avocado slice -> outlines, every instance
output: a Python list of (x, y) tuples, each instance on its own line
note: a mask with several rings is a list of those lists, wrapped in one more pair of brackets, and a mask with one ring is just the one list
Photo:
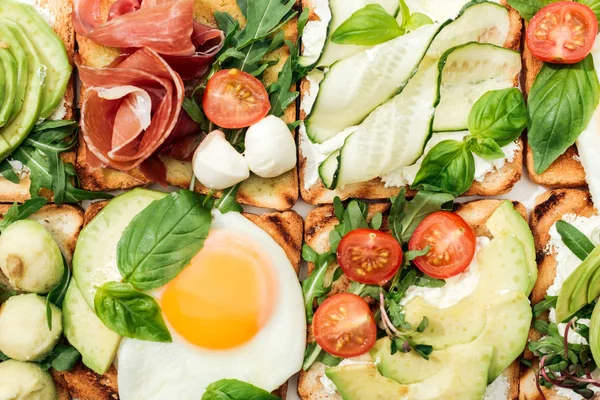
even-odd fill
[(11, 113), (7, 122), (10, 122), (21, 110), (24, 100), (27, 84), (28, 64), (27, 57), (20, 43), (10, 29), (4, 24), (3, 24), (0, 17), (0, 36), (2, 42), (7, 46), (7, 50), (10, 52), (16, 63), (17, 79), (17, 85)]
[(0, 48), (0, 64), (2, 72), (0, 78), (2, 82), (3, 92), (1, 97), (2, 99), (2, 103), (0, 107), (0, 127), (4, 126), (8, 121), (12, 112), (17, 89), (17, 64), (14, 58), (8, 49), (9, 48)]
[(486, 222), (486, 226), (490, 232), (494, 237), (506, 233), (511, 233), (517, 237), (522, 243), (525, 253), (527, 265), (529, 272), (529, 285), (526, 295), (530, 294), (537, 280), (538, 271), (536, 260), (536, 253), (534, 239), (531, 231), (527, 222), (515, 209), (513, 204), (507, 200), (502, 202)]
[(481, 335), (486, 323), (486, 313), (492, 300), (505, 293), (514, 292), (526, 294), (529, 286), (529, 274), (524, 249), (521, 243), (514, 235), (507, 233), (496, 237), (482, 249), (477, 254), (480, 273), (479, 281), (475, 291), (455, 305), (444, 309), (439, 309), (430, 305), (426, 301), (419, 297), (413, 299), (405, 305), (404, 311), (408, 322), (416, 327), (425, 315), (429, 321), (427, 328), (421, 333), (412, 334), (412, 339), (417, 343), (430, 345), (439, 350), (458, 344), (471, 342)]
[(590, 322), (589, 328), (590, 336), (590, 342), (589, 342), (593, 358), (598, 366), (600, 363), (600, 305), (599, 307), (600, 301), (595, 305)]
[(42, 104), (39, 114), (39, 118), (44, 119), (51, 115), (63, 99), (67, 86), (71, 78), (72, 69), (64, 44), (54, 31), (32, 6), (11, 0), (1, 0), (0, 5), (0, 18), (15, 22), (24, 28), (41, 59), (41, 63), (45, 66), (45, 84), (42, 94)]
[(44, 66), (41, 64), (39, 56), (33, 44), (24, 30), (21, 26), (11, 21), (4, 19), (0, 19), (0, 24), (4, 24), (10, 29), (17, 41), (19, 46), (23, 49), (26, 55), (28, 68), (26, 77), (27, 83), (23, 106), (20, 111), (11, 122), (0, 129), (0, 135), (3, 139), (0, 143), (0, 160), (5, 159), (15, 148), (19, 146), (33, 128), (38, 120), (41, 104), (42, 92), (44, 85)]
[(493, 352), (491, 347), (482, 346), (475, 348), (467, 345), (455, 346), (451, 351), (452, 356), (442, 369), (420, 382), (411, 384), (401, 384), (380, 374), (374, 364), (351, 365), (329, 368), (325, 372), (327, 377), (333, 381), (344, 400), (385, 400), (394, 399), (415, 400), (479, 400), (483, 397), (487, 384), (487, 375)]
[(556, 313), (557, 321), (562, 322), (569, 320), (571, 316), (583, 307), (593, 301), (600, 293), (600, 276), (598, 271), (600, 268), (600, 246), (597, 246), (588, 256), (565, 281), (562, 286), (557, 300)]
[(109, 204), (101, 210), (99, 214), (80, 232), (73, 259), (73, 275), (81, 292), (83, 297), (90, 308), (94, 310), (94, 299), (96, 288), (109, 281), (120, 281), (122, 278), (117, 266), (117, 247), (123, 232), (136, 215), (146, 208), (150, 203), (167, 195), (166, 193), (159, 192), (138, 188), (123, 194), (111, 200)]
[(71, 280), (62, 305), (64, 333), (69, 342), (81, 353), (83, 363), (95, 372), (101, 375), (107, 372), (113, 362), (121, 340), (121, 336), (106, 327), (91, 308), (87, 304), (78, 288), (75, 280)]

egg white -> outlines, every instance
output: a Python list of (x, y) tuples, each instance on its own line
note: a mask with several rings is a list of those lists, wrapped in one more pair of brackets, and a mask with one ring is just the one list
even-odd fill
[(119, 395), (122, 400), (160, 400), (164, 399), (199, 400), (209, 384), (221, 379), (239, 379), (269, 391), (275, 390), (301, 369), (306, 341), (306, 324), (302, 293), (296, 273), (282, 248), (264, 231), (240, 214), (231, 212), (223, 215), (215, 211), (211, 231), (224, 230), (246, 234), (259, 245), (263, 254), (271, 259), (274, 270), (273, 274), (278, 290), (273, 312), (269, 320), (249, 342), (235, 348), (224, 350), (213, 350), (203, 349), (189, 343), (170, 328), (173, 339), (173, 343), (158, 343), (126, 338), (122, 340), (118, 352), (118, 379)]

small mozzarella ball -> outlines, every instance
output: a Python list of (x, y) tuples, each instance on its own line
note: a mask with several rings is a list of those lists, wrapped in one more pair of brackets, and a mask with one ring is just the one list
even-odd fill
[(251, 171), (260, 177), (269, 178), (276, 177), (294, 168), (297, 160), (297, 152), (294, 138), (285, 122), (280, 118), (270, 115), (250, 127), (247, 131), (245, 139), (245, 156)]
[(221, 131), (213, 131), (205, 138), (195, 152), (192, 163), (194, 173), (199, 182), (210, 189), (219, 190), (225, 189), (233, 186), (249, 177), (250, 173), (246, 159), (229, 143)]
[(0, 351), (10, 358), (19, 361), (41, 361), (58, 343), (63, 331), (61, 310), (52, 305), (52, 329), (50, 330), (47, 323), (45, 298), (34, 294), (24, 294), (11, 297), (0, 307)]
[(57, 397), (56, 390), (53, 379), (49, 373), (41, 369), (39, 365), (32, 363), (22, 362), (13, 360), (10, 360), (0, 363), (0, 399), (17, 400), (55, 400)]
[(0, 268), (12, 286), (22, 291), (44, 294), (48, 292), (60, 282), (64, 273), (63, 259), (59, 248), (49, 231), (36, 221), (27, 219), (15, 222), (7, 227), (0, 237)]

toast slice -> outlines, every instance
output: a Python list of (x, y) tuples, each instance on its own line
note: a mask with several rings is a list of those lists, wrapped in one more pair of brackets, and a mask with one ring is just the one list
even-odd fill
[[(289, 210), (298, 200), (298, 176), (296, 168), (276, 178), (266, 179), (253, 175), (241, 184), (237, 197), (239, 203), (279, 210)], [(95, 191), (107, 191), (132, 188), (151, 184), (136, 168), (126, 173), (109, 168), (93, 168), (86, 162), (88, 149), (80, 139), (76, 166), (83, 189)], [(105, 67), (119, 56), (119, 50), (98, 45), (83, 37), (76, 35), (78, 50), (84, 64), (95, 67)], [(240, 21), (245, 21), (235, 0), (195, 0), (195, 17), (198, 21), (215, 27), (214, 11), (226, 11)], [(163, 159), (167, 168), (167, 182), (171, 185), (184, 188), (189, 188), (192, 175), (192, 167), (190, 162), (184, 162), (165, 157)], [(279, 60), (277, 64), (267, 69), (264, 76), (267, 83), (275, 82), (284, 63), (289, 57), (289, 49), (284, 46), (268, 56), (274, 60)], [(298, 38), (297, 21), (295, 18), (284, 26), (285, 39), (294, 41)], [(296, 120), (296, 108), (294, 103), (287, 109), (283, 118), (288, 124)], [(107, 18), (108, 10), (115, 0), (101, 0), (102, 17)], [(195, 190), (205, 194), (209, 190), (196, 181)]]
[[(53, 375), (60, 400), (74, 398), (81, 400), (111, 400), (118, 399), (117, 372), (113, 367), (104, 375), (100, 376), (80, 363), (73, 371), (60, 372), (54, 371)], [(276, 212), (259, 215), (244, 213), (245, 217), (269, 234), (284, 251), (298, 275), (300, 270), (301, 252), (304, 228), (303, 218), (294, 211)], [(83, 226), (87, 225), (104, 207), (109, 202), (104, 201), (91, 204), (82, 217)], [(287, 392), (287, 382), (273, 393), (284, 399)]]
[[(534, 235), (538, 267), (538, 279), (531, 295), (532, 306), (543, 300), (548, 289), (552, 284), (556, 275), (556, 257), (554, 253), (547, 251), (550, 236), (549, 232), (551, 227), (566, 214), (574, 214), (578, 216), (589, 217), (596, 214), (590, 195), (586, 190), (576, 189), (558, 189), (546, 192), (537, 197), (536, 204), (530, 219), (530, 227)], [(523, 367), (520, 380), (520, 393), (519, 400), (542, 400), (541, 396), (536, 388), (535, 373), (532, 368)], [(555, 390), (542, 388), (547, 400), (563, 400), (564, 397), (557, 395)], [(538, 340), (541, 336), (535, 329), (530, 330), (529, 340)], [(535, 356), (527, 349), (524, 357), (529, 360), (533, 360)]]
[[(36, 5), (47, 10), (54, 20), (52, 26), (54, 30), (64, 43), (70, 62), (73, 63), (74, 47), (75, 44), (74, 31), (72, 20), (72, 1), (66, 0), (35, 0)], [(23, 202), (30, 198), (29, 188), (31, 183), (29, 177), (23, 177), (18, 184), (13, 183), (0, 176), (0, 202)], [(63, 119), (72, 119), (74, 115), (73, 102), (74, 104), (74, 84), (72, 79), (67, 88), (64, 98), (64, 105), (66, 113)], [(73, 153), (63, 153), (63, 159), (67, 162), (74, 162), (75, 157)]]
[[(329, 233), (338, 222), (334, 214), (333, 206), (327, 205), (318, 207), (309, 213), (305, 222), (305, 242), (317, 252), (326, 252), (329, 248)], [(298, 392), (302, 400), (343, 400), (339, 393), (331, 394), (326, 390), (320, 379), (325, 375), (325, 365), (317, 362), (307, 371), (301, 371), (298, 380)], [(486, 221), (501, 203), (501, 200), (488, 200), (478, 200), (463, 204), (456, 205), (455, 210), (474, 230), (477, 236), (491, 236), (485, 225)], [(510, 387), (506, 400), (514, 400), (518, 399), (519, 381), (519, 361), (517, 360), (502, 374), (509, 383)], [(331, 294), (342, 292), (346, 290), (350, 284), (348, 278), (344, 276), (334, 283)], [(379, 212), (386, 213), (389, 209), (389, 204), (370, 204), (369, 209), (369, 218)], [(521, 204), (514, 201), (515, 208), (526, 220), (526, 208)], [(313, 342), (311, 327), (308, 326), (308, 341)], [(383, 229), (387, 231), (387, 217), (384, 217)], [(314, 269), (314, 265), (309, 264), (309, 274)]]
[[(326, 189), (320, 180), (310, 187), (306, 187), (304, 180), (307, 166), (307, 160), (299, 148), (299, 164), (300, 192), (302, 199), (308, 203), (317, 205), (331, 203), (336, 196), (344, 200), (350, 198), (358, 198), (372, 200), (386, 199), (399, 193), (400, 188), (394, 187), (388, 187), (378, 178), (367, 182), (349, 185), (342, 189), (330, 190)], [(516, 152), (513, 160), (507, 163), (501, 168), (487, 174), (482, 182), (474, 182), (472, 186), (464, 196), (496, 196), (509, 192), (522, 176), (523, 150), (523, 142), (520, 140), (520, 149)], [(504, 47), (516, 50), (520, 48), (522, 21), (517, 11), (508, 6), (506, 0), (500, 2), (511, 10), (509, 14), (511, 23), (510, 30)], [(309, 20), (318, 20), (319, 16), (315, 12), (315, 0), (302, 0), (303, 7), (310, 9)], [(310, 84), (307, 79), (303, 79), (300, 85), (301, 101), (309, 94)], [(300, 115), (301, 121), (308, 116), (301, 108)], [(407, 190), (409, 196), (415, 193)], [(516, 87), (518, 82), (514, 82)]]

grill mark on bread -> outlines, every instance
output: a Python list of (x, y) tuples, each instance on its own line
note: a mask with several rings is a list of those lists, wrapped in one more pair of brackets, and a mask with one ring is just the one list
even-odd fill
[(565, 195), (565, 191), (553, 191), (547, 200), (539, 204), (534, 210), (534, 216), (538, 221), (542, 218), (548, 213), (564, 199)]

